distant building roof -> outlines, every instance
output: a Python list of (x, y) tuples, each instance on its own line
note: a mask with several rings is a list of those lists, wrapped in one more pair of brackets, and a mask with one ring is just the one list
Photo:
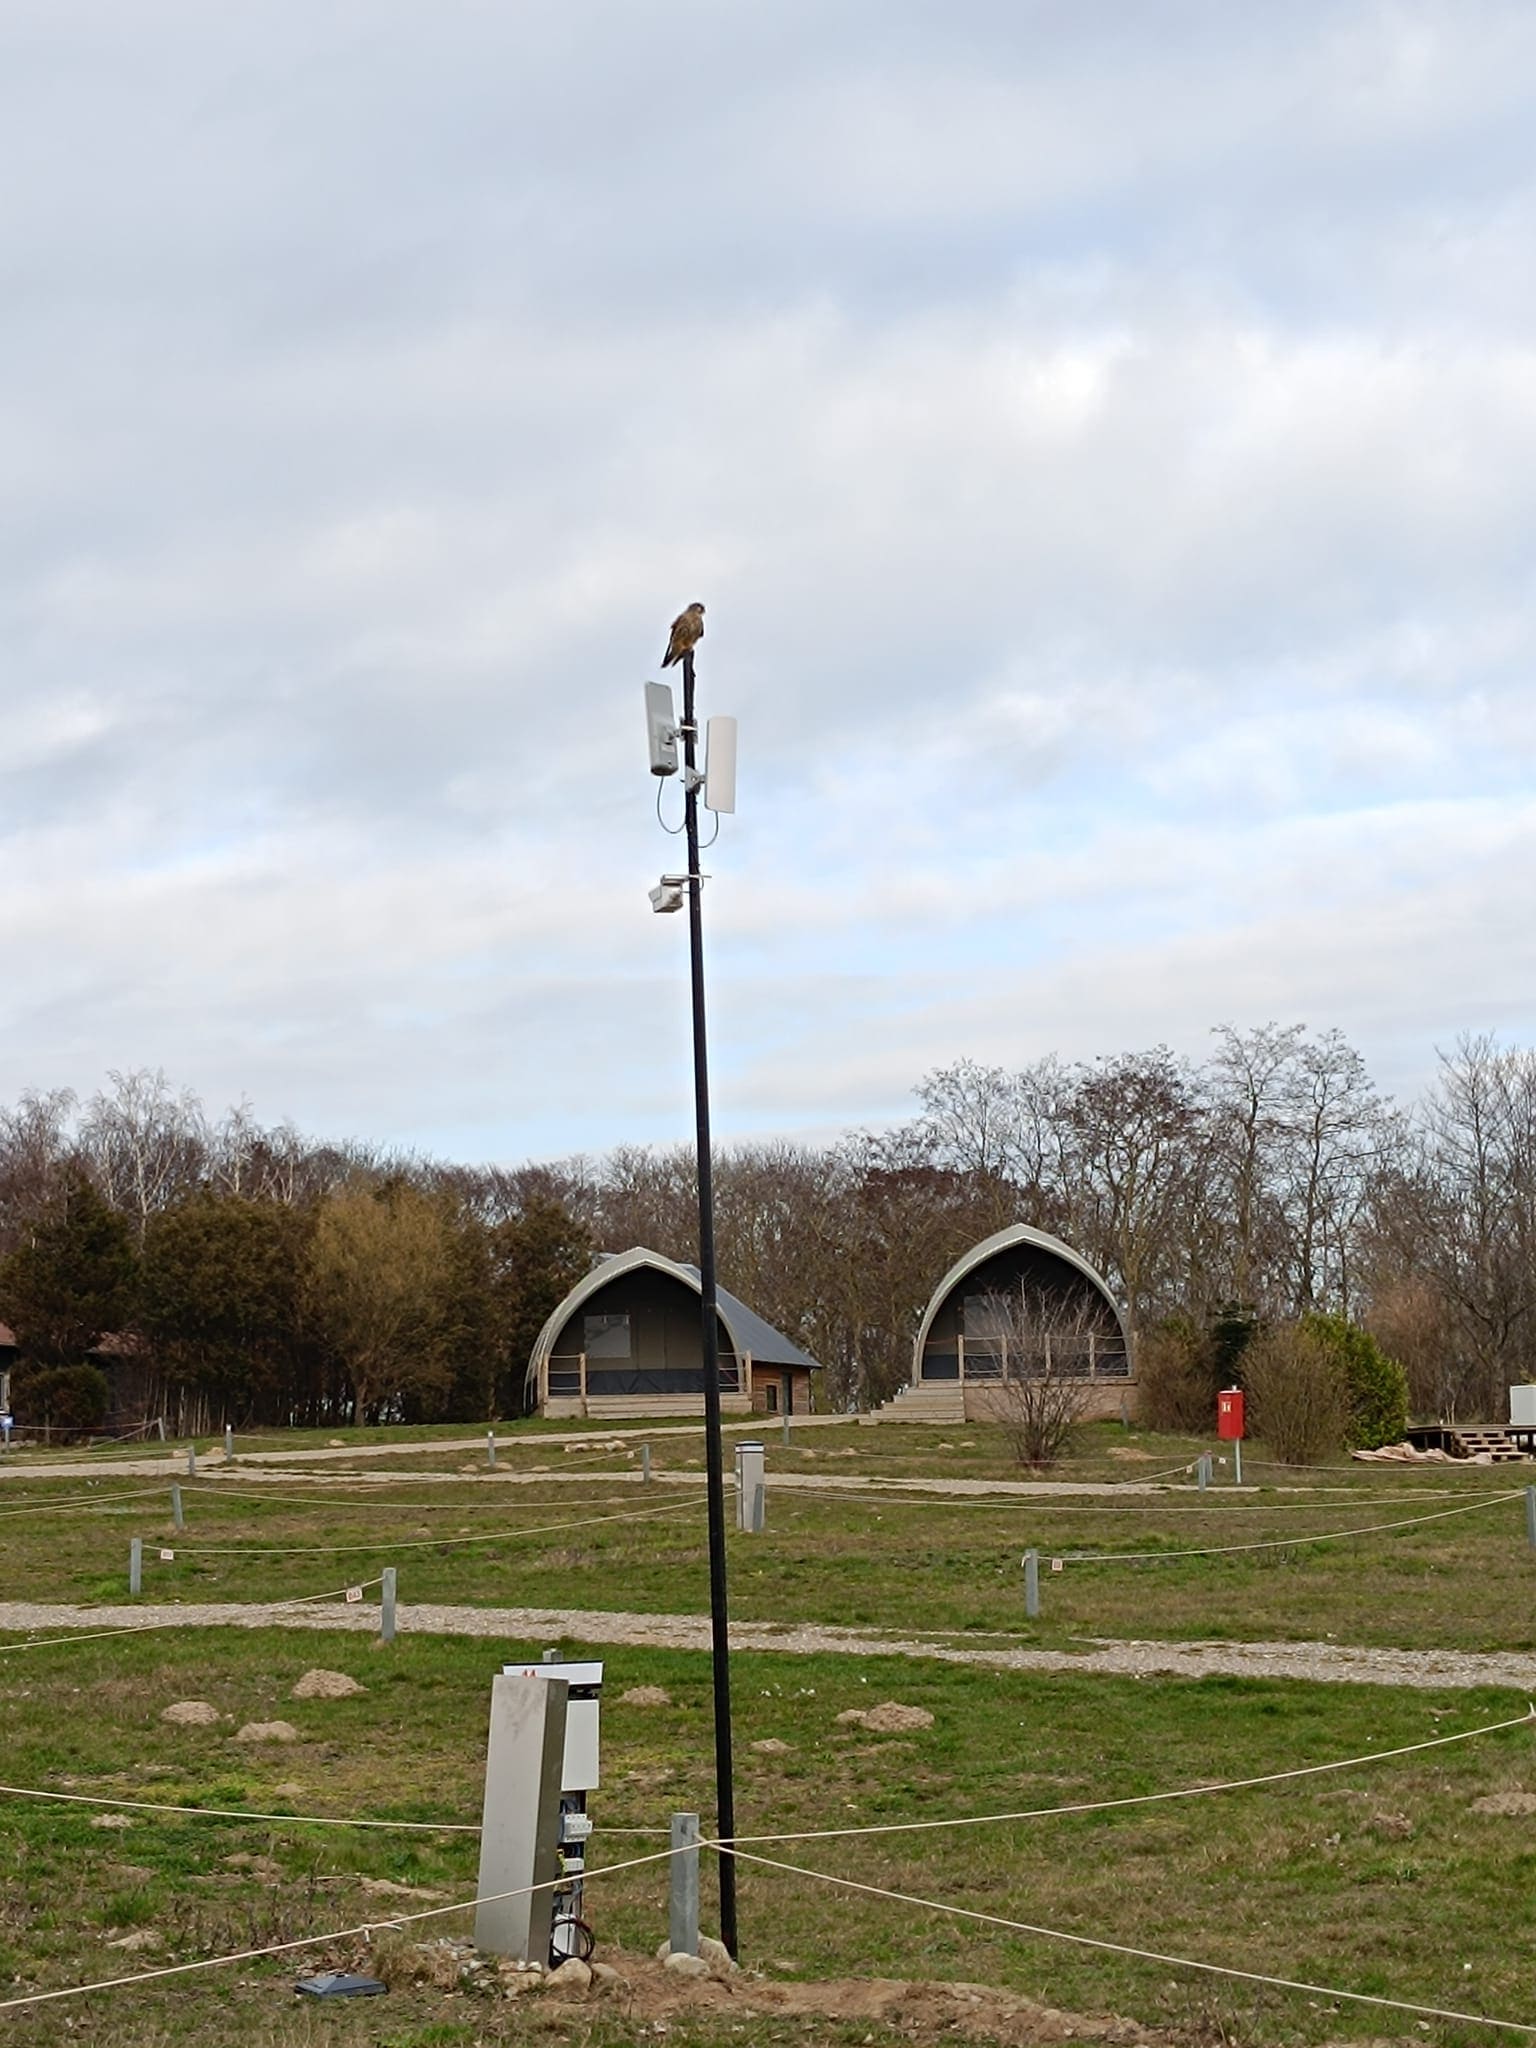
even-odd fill
[[(533, 1346), (528, 1369), (529, 1384), (536, 1384), (541, 1366), (550, 1353), (560, 1331), (581, 1306), (612, 1281), (633, 1270), (652, 1269), (674, 1277), (696, 1293), (701, 1293), (700, 1275), (695, 1265), (678, 1263), (640, 1246), (622, 1253), (602, 1255), (566, 1295), (547, 1320)], [(717, 1310), (737, 1357), (750, 1356), (754, 1363), (818, 1371), (822, 1368), (800, 1346), (765, 1321), (735, 1295), (717, 1285)]]

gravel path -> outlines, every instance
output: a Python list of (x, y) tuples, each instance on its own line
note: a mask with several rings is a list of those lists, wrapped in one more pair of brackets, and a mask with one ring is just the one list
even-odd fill
[[(1364, 1648), (1326, 1643), (1159, 1642), (1094, 1638), (1074, 1652), (887, 1635), (877, 1631), (812, 1625), (794, 1627), (738, 1622), (730, 1629), (733, 1649), (789, 1653), (922, 1658), (1002, 1669), (1196, 1678), (1214, 1674), (1425, 1688), (1512, 1687), (1536, 1696), (1536, 1656), (1518, 1653), (1466, 1653)], [(711, 1644), (708, 1616), (422, 1604), (398, 1608), (401, 1633), (497, 1638), (518, 1646), (563, 1636), (590, 1643), (704, 1650)], [(0, 1602), (0, 1632), (53, 1632), (219, 1626), (375, 1632), (378, 1609), (373, 1604), (293, 1606), (280, 1603), (102, 1606)]]

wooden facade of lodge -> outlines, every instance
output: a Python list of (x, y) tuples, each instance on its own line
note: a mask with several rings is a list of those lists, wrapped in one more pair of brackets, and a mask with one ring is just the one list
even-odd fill
[[(1091, 1420), (1134, 1412), (1134, 1362), (1127, 1323), (1108, 1285), (1087, 1261), (1056, 1237), (1028, 1226), (1016, 1225), (983, 1239), (951, 1267), (932, 1294), (915, 1339), (911, 1382), (894, 1403), (905, 1415), (981, 1420), (996, 1410), (1000, 1390), (1008, 1380), (1038, 1376), (1045, 1368), (1087, 1381), (1085, 1416)], [(1038, 1338), (1021, 1338), (1005, 1309), (1024, 1301), (1041, 1328)]]
[[(700, 1284), (697, 1270), (640, 1247), (603, 1258), (567, 1295), (542, 1328), (529, 1360), (525, 1410), (554, 1418), (613, 1418), (703, 1414), (704, 1401)], [(809, 1412), (815, 1361), (724, 1288), (716, 1288), (721, 1408), (725, 1414)]]

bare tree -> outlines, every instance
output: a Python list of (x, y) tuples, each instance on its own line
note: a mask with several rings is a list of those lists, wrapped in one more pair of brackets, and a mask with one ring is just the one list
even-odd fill
[(1010, 1447), (1021, 1464), (1034, 1469), (1048, 1469), (1066, 1454), (1087, 1409), (1093, 1341), (1104, 1334), (1102, 1313), (1083, 1297), (1065, 1299), (1023, 1288), (1016, 1294), (987, 1296), (977, 1316), (978, 1339), (997, 1361), (999, 1374), (992, 1391), (993, 1402)]
[(163, 1071), (110, 1072), (111, 1091), (99, 1091), (88, 1104), (80, 1125), (80, 1146), (108, 1202), (128, 1218), (140, 1245), (150, 1215), (193, 1192), (199, 1184), (208, 1155), (208, 1133), (201, 1103), (192, 1091), (172, 1092)]

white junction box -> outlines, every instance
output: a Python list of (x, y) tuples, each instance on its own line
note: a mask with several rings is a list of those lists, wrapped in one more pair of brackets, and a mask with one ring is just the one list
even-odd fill
[(1509, 1389), (1509, 1422), (1513, 1427), (1536, 1427), (1536, 1384), (1513, 1385)]
[(503, 1666), (504, 1675), (522, 1677), (564, 1680), (568, 1686), (561, 1792), (567, 1793), (585, 1792), (599, 1788), (600, 1700), (604, 1669), (602, 1661), (580, 1662), (546, 1662)]

